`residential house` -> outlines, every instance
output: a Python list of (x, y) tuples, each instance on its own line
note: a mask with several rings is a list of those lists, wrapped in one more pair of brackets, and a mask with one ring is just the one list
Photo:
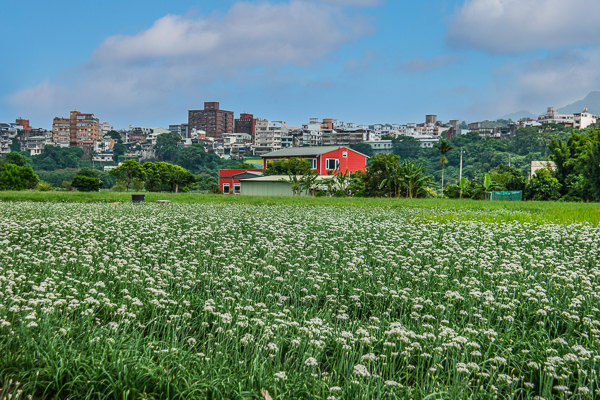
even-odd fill
[(289, 148), (276, 151), (262, 155), (264, 168), (267, 168), (268, 162), (274, 160), (296, 158), (306, 159), (310, 164), (313, 170), (317, 171), (319, 175), (335, 174), (339, 171), (353, 173), (359, 171), (365, 172), (366, 163), (369, 157), (363, 154), (344, 146), (319, 146), (315, 147), (305, 147)]

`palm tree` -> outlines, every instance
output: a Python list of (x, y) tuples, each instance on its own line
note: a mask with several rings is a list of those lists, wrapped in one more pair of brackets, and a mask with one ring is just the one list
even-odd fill
[(433, 182), (433, 177), (425, 175), (426, 169), (422, 163), (418, 163), (415, 161), (404, 160), (403, 164), (400, 165), (399, 173), (402, 177), (402, 187), (406, 192), (406, 197), (411, 198), (415, 197)]
[(320, 177), (316, 171), (309, 170), (304, 172), (301, 177), (299, 181), (299, 186), (301, 190), (304, 188), (306, 196), (313, 191), (315, 187), (317, 182), (317, 178)]
[(350, 180), (349, 171), (350, 170), (346, 170), (343, 174), (338, 168), (336, 175), (334, 176), (335, 182), (337, 186), (339, 189), (344, 191), (348, 196), (348, 185)]
[(400, 173), (399, 157), (393, 157), (385, 161), (384, 171), (382, 175), (385, 177), (381, 182), (379, 186), (379, 190), (386, 186), (389, 190), (390, 196), (395, 198), (399, 196), (399, 189), (402, 182), (403, 177)]
[(292, 195), (300, 195), (300, 180), (297, 175), (292, 173), (293, 172), (289, 172), (288, 175), (288, 179), (282, 178), (278, 180), (280, 181), (290, 183), (292, 191)]
[(442, 156), (440, 160), (440, 162), (442, 165), (442, 177), (441, 181), (442, 195), (442, 199), (444, 196), (444, 167), (445, 165), (448, 161), (446, 157), (447, 153), (454, 149), (454, 147), (449, 144), (445, 139), (442, 139), (440, 143), (439, 144), (435, 144), (435, 146), (439, 151)]

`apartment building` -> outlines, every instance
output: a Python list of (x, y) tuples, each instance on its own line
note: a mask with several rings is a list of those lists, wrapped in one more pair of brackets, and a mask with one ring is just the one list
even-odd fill
[(554, 107), (548, 107), (547, 113), (538, 117), (538, 122), (542, 124), (559, 124), (564, 125), (568, 127), (573, 127), (575, 124), (575, 118), (573, 114), (559, 114), (557, 109)]
[(94, 118), (94, 114), (88, 113), (82, 113), (75, 110), (70, 112), (70, 118), (56, 117), (53, 120), (53, 125), (52, 130), (54, 143), (62, 147), (77, 147), (92, 146), (94, 142), (99, 139), (99, 118)]
[(254, 137), (256, 130), (256, 125), (258, 120), (251, 114), (246, 113), (242, 113), (238, 119), (235, 119), (235, 123), (234, 132), (237, 133), (243, 133), (248, 134)]
[(285, 121), (273, 121), (267, 124), (269, 125), (264, 128), (264, 120), (260, 120), (257, 124), (257, 131), (255, 135), (253, 151), (255, 155), (261, 155), (282, 149), (282, 138), (288, 135), (290, 129), (285, 126)]
[(576, 127), (580, 129), (584, 129), (594, 124), (599, 123), (600, 117), (589, 113), (587, 108), (584, 108), (582, 112), (574, 114), (574, 122)]
[(323, 146), (344, 146), (351, 145), (359, 143), (363, 141), (365, 132), (364, 129), (356, 128), (349, 128), (341, 130), (323, 130), (322, 133), (321, 142)]
[(15, 138), (17, 134), (17, 130), (12, 124), (8, 123), (0, 123), (0, 155), (6, 154), (10, 152), (10, 147), (12, 143), (13, 138)]
[(233, 111), (221, 110), (219, 102), (204, 102), (204, 110), (188, 110), (188, 128), (191, 130), (195, 129), (205, 131), (207, 136), (208, 137), (220, 139), (224, 133), (233, 132), (235, 127), (234, 124), (234, 115)]

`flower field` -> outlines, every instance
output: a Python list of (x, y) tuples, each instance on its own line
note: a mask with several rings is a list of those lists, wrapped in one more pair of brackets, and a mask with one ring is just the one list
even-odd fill
[(584, 224), (488, 223), (467, 218), (483, 211), (461, 211), (461, 218), (443, 223), (426, 217), (448, 214), (448, 210), (245, 205), (241, 204), (178, 204), (166, 205), (24, 203), (0, 203), (0, 398), (139, 399), (246, 398), (395, 399), (513, 398), (517, 399), (600, 398), (600, 229)]

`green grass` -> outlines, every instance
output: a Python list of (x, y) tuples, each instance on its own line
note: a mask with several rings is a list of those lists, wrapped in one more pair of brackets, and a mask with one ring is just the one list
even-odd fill
[[(517, 221), (525, 223), (588, 223), (596, 226), (600, 225), (600, 204), (596, 203), (535, 202), (477, 201), (473, 200), (429, 199), (348, 198), (271, 196), (231, 196), (191, 193), (153, 193), (147, 192), (145, 201), (169, 200), (174, 203), (203, 203), (266, 205), (292, 205), (354, 207), (418, 208), (423, 210), (422, 217), (414, 217), (417, 222), (422, 218), (443, 223), (447, 223), (459, 220), (476, 220), (484, 222), (508, 222)], [(22, 192), (6, 192), (0, 192), (0, 201), (64, 202), (93, 203), (131, 202), (131, 193), (105, 191), (92, 193), (59, 191), (49, 192), (26, 191)]]

